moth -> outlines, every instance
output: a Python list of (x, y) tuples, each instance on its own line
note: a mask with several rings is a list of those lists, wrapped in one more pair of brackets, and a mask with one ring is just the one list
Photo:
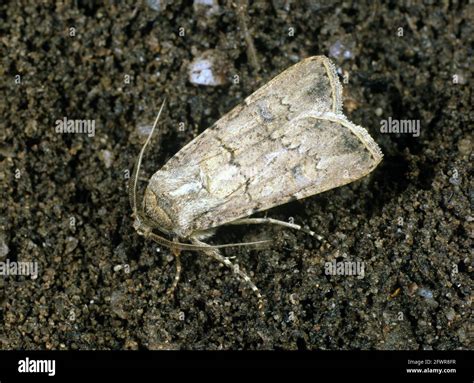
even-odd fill
[(216, 229), (224, 225), (259, 224), (274, 224), (305, 231), (312, 235), (316, 234), (298, 225), (269, 218), (252, 218), (251, 215), (291, 201), (305, 198), (349, 183), (367, 175), (381, 162), (383, 156), (379, 147), (365, 129), (350, 122), (342, 112), (342, 89), (334, 66), (326, 56), (314, 56), (305, 59), (289, 68), (268, 82), (185, 146), (152, 176), (145, 191), (142, 208), (138, 210), (136, 188), (143, 155), (163, 110), (163, 102), (151, 132), (141, 150), (133, 173), (130, 194), (135, 229), (140, 234), (172, 249), (176, 257), (176, 276), (167, 293), (172, 293), (178, 284), (181, 271), (179, 256), (180, 250), (198, 250), (232, 269), (256, 294), (263, 307), (262, 296), (246, 273), (219, 252), (220, 248), (232, 246), (251, 246), (267, 242), (261, 241), (237, 244), (209, 245), (203, 241), (213, 235)]

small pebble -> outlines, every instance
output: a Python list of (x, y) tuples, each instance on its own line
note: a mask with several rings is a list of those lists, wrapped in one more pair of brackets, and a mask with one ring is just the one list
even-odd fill
[(408, 287), (408, 295), (411, 296), (418, 290), (418, 285), (415, 283), (411, 283)]
[(189, 80), (193, 85), (216, 86), (222, 85), (227, 82), (224, 70), (226, 66), (219, 54), (213, 50), (208, 50), (196, 58), (190, 63), (188, 71), (189, 75)]
[(446, 312), (446, 316), (448, 320), (448, 321), (452, 321), (455, 317), (456, 314), (453, 308), (451, 308)]
[(66, 241), (65, 255), (66, 254), (72, 253), (75, 250), (78, 245), (79, 241), (74, 237), (68, 237)]
[(107, 169), (111, 167), (113, 160), (113, 153), (108, 150), (103, 150), (99, 153), (101, 153), (101, 158), (104, 163), (104, 164)]
[(432, 291), (426, 288), (423, 287), (418, 290), (418, 295), (426, 299), (433, 299), (433, 295)]
[(217, 15), (220, 11), (218, 2), (215, 0), (194, 0), (193, 6), (194, 10), (197, 14), (203, 14), (207, 16)]
[(339, 40), (338, 40), (330, 46), (329, 51), (329, 56), (334, 58), (336, 59), (340, 59), (347, 60), (352, 58), (353, 54), (351, 50), (350, 50), (348, 46)]
[(160, 12), (165, 10), (168, 4), (168, 1), (166, 0), (147, 0), (147, 5), (153, 10), (157, 12)]

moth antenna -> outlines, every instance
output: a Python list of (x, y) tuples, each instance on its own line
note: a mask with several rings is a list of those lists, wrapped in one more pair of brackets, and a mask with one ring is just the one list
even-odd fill
[(137, 189), (138, 177), (144, 152), (151, 139), (151, 138), (156, 127), (160, 117), (166, 101), (165, 97), (161, 106), (151, 131), (139, 154), (138, 158), (134, 166), (134, 170), (133, 171), (131, 180), (132, 182), (129, 187), (129, 194), (130, 204), (132, 208), (134, 219), (138, 218), (137, 213)]
[(232, 247), (240, 247), (247, 246), (251, 247), (269, 243), (273, 241), (270, 240), (266, 240), (250, 242), (235, 243), (231, 243), (218, 245), (209, 245), (203, 246), (171, 241), (150, 231), (143, 232), (144, 238), (149, 238), (162, 245), (169, 248), (174, 248), (182, 250), (201, 251), (203, 250), (227, 248)]

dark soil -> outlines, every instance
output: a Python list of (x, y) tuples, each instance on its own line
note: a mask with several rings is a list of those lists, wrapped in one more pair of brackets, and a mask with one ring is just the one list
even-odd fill
[[(473, 6), (460, 3), (415, 2), (408, 8), (392, 2), (384, 5), (349, 5), (275, 0), (250, 4), (245, 23), (253, 40), (260, 70), (250, 58), (240, 20), (233, 5), (224, 4), (214, 16), (185, 3), (170, 2), (158, 12), (145, 1), (103, 6), (91, 1), (65, 2), (47, 6), (31, 1), (0, 4), (1, 89), (0, 98), (0, 180), (1, 184), (0, 261), (38, 261), (39, 277), (19, 276), (1, 277), (0, 340), (2, 349), (464, 349), (472, 348), (472, 242), (473, 234), (472, 135)], [(249, 241), (271, 235), (275, 240), (271, 247), (261, 250), (237, 248), (224, 251), (248, 272), (266, 300), (265, 317), (259, 317), (257, 297), (228, 270), (199, 253), (182, 252), (183, 276), (172, 300), (165, 302), (162, 297), (175, 276), (175, 263), (170, 251), (140, 237), (133, 229), (127, 190), (127, 177), (165, 95), (168, 99), (161, 124), (144, 159), (143, 176), (149, 177), (186, 143), (274, 76), (305, 57), (329, 53), (342, 74), (350, 75), (345, 87), (345, 113), (354, 122), (367, 128), (386, 154), (382, 163), (371, 175), (349, 185), (273, 209), (267, 216), (306, 225), (326, 238), (330, 246), (303, 233), (269, 226), (220, 229), (210, 243)], [(225, 84), (217, 87), (192, 85), (188, 78), (188, 66), (195, 57), (210, 49), (218, 51)], [(56, 119), (95, 119), (96, 135), (55, 133)], [(325, 261), (365, 261), (365, 277), (325, 275)], [(380, 133), (381, 119), (420, 120), (421, 135)]]

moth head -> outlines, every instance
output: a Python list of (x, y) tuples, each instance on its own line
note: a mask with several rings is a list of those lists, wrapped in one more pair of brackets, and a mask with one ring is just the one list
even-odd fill
[(144, 204), (144, 211), (146, 216), (155, 224), (158, 229), (167, 233), (172, 233), (174, 225), (171, 219), (167, 213), (163, 209), (160, 205), (157, 197), (155, 193), (148, 187), (145, 192), (143, 204)]

